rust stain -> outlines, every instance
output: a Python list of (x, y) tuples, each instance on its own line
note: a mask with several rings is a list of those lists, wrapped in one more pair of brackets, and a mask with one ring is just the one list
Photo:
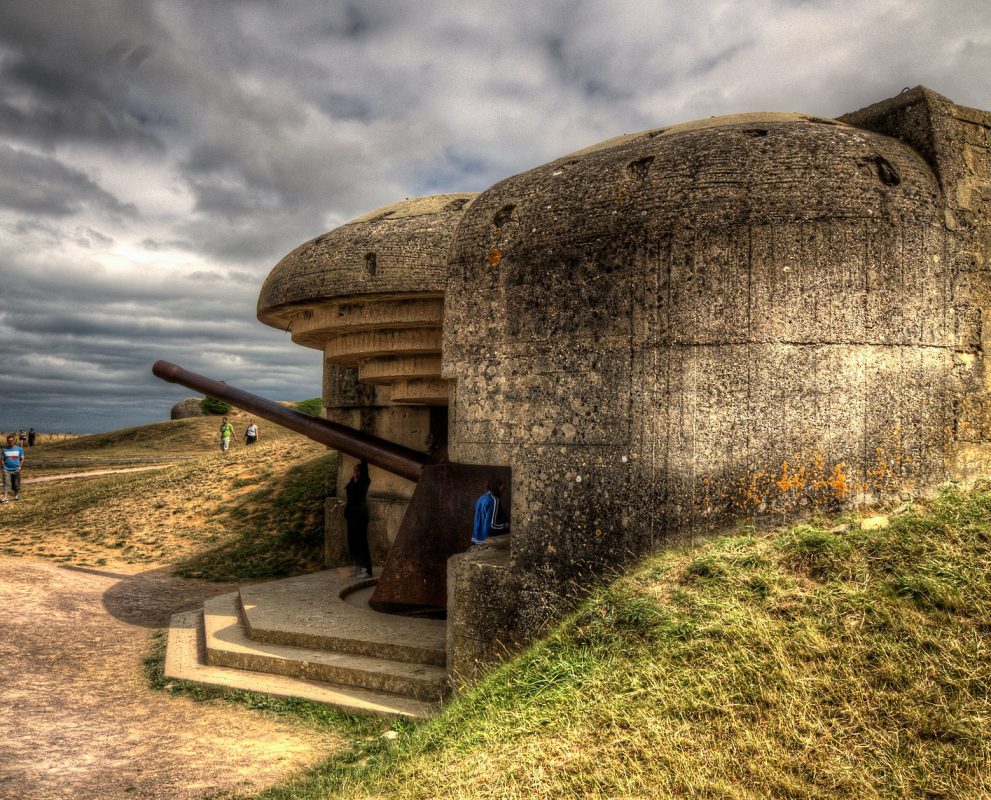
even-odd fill
[(488, 256), (488, 262), (491, 267), (498, 267), (502, 259), (503, 255), (502, 251), (495, 247), (490, 249)]

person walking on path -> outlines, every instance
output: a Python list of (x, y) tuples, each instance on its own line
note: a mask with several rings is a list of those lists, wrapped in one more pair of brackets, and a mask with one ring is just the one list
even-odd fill
[(347, 524), (347, 533), (349, 554), (355, 566), (352, 572), (352, 577), (367, 578), (372, 576), (372, 563), (367, 534), (369, 515), (367, 503), (367, 494), (370, 484), (370, 480), (367, 462), (363, 461), (355, 466), (352, 477), (345, 488), (347, 499), (343, 514)]
[(505, 515), (504, 507), (501, 502), (501, 497), (505, 488), (505, 482), (498, 478), (492, 478), (489, 482), (487, 491), (476, 501), (473, 532), (471, 544), (481, 544), (490, 536), (509, 534), (509, 523)]
[(33, 427), (28, 430), (28, 446), (31, 447), (35, 446), (37, 434)]
[(2, 451), (2, 497), (0, 503), (8, 503), (8, 492), (13, 492), (15, 500), (20, 501), (21, 471), (25, 458), (24, 449), (16, 443), (14, 434), (9, 434), (6, 439), (6, 445)]
[(245, 432), (245, 445), (254, 445), (258, 440), (259, 433), (258, 432), (258, 427), (254, 420), (250, 420)]
[(234, 434), (234, 430), (232, 424), (229, 422), (227, 417), (224, 417), (220, 428), (220, 434), (221, 452), (227, 452), (229, 448), (230, 442)]

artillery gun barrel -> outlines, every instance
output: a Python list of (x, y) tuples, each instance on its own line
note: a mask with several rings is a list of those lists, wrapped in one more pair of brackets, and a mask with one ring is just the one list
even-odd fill
[(187, 370), (167, 361), (159, 360), (152, 367), (153, 374), (166, 381), (179, 384), (228, 403), (237, 408), (253, 413), (262, 418), (302, 434), (306, 437), (349, 455), (366, 461), (387, 471), (412, 481), (418, 481), (422, 468), (427, 461), (427, 455), (387, 440), (320, 418), (289, 409), (277, 403)]

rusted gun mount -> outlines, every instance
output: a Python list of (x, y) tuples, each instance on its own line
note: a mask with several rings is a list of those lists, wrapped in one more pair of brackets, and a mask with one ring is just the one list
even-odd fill
[(296, 411), (261, 397), (189, 371), (167, 361), (157, 361), (152, 370), (156, 376), (218, 399), (340, 451), (416, 483), (415, 489), (370, 601), (373, 609), (390, 612), (413, 612), (443, 609), (447, 606), (446, 568), (448, 557), (467, 549), (471, 540), (475, 501), (485, 490), (489, 479), (502, 479), (508, 489), (503, 501), (510, 508), (511, 469), (503, 466), (468, 465), (449, 462), (441, 455), (431, 456), (370, 434)]

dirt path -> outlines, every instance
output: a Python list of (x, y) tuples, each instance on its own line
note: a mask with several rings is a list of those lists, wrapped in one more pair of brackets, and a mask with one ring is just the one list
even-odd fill
[(156, 464), (154, 465), (124, 468), (113, 468), (90, 470), (82, 472), (66, 473), (30, 478), (26, 477), (21, 481), (25, 484), (48, 482), (65, 479), (76, 478), (82, 478), (102, 475), (145, 471), (163, 469), (173, 464)]
[(165, 626), (170, 613), (202, 605), (202, 598), (231, 588), (174, 578), (165, 568), (135, 572), (135, 567), (70, 568), (32, 559), (0, 556), (0, 799), (9, 800), (154, 798), (160, 800), (224, 797), (234, 792), (256, 792), (325, 757), (339, 743), (329, 736), (307, 733), (251, 711), (171, 697), (148, 688), (140, 663), (148, 651), (150, 630)]

